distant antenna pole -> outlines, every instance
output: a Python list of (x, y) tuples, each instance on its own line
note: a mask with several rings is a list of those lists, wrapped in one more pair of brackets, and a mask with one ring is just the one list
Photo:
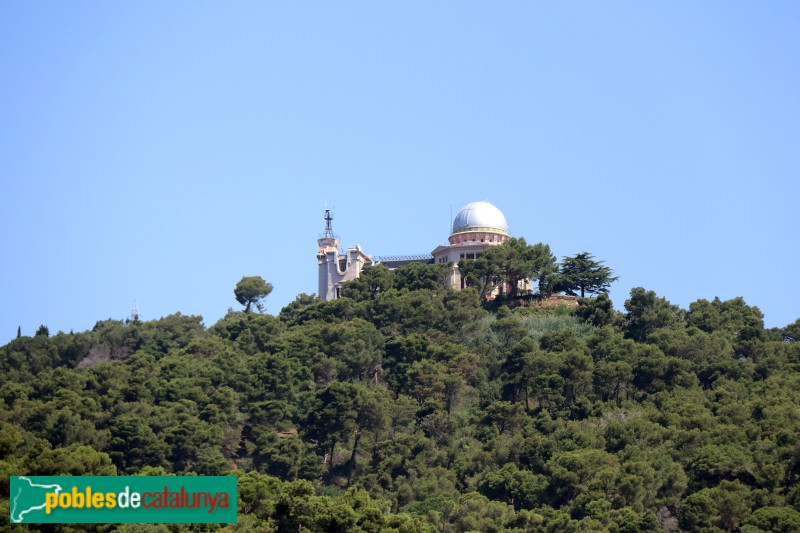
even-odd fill
[(136, 300), (134, 300), (134, 304), (133, 309), (131, 313), (131, 320), (134, 321), (138, 321), (139, 319), (139, 313), (138, 306)]
[(332, 227), (332, 223), (333, 217), (331, 213), (331, 210), (326, 208), (325, 211), (324, 219), (326, 222), (324, 237), (327, 238), (335, 238)]

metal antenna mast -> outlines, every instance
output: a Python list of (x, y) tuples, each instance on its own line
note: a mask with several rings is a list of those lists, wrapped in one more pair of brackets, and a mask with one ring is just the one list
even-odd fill
[(324, 219), (326, 222), (325, 233), (325, 237), (329, 238), (334, 236), (332, 226), (332, 222), (333, 218), (331, 214), (331, 209), (325, 209)]
[(452, 207), (452, 202), (449, 207), (450, 207), (450, 213), (449, 222), (447, 230), (448, 233), (452, 231), (453, 224)]
[(325, 227), (325, 231), (323, 235), (323, 238), (333, 239), (337, 237), (333, 231), (332, 226), (333, 215), (332, 214), (333, 210), (327, 207), (327, 200), (325, 203), (324, 215), (324, 219), (326, 223)]
[(136, 300), (134, 300), (134, 304), (133, 309), (131, 313), (131, 321), (135, 321), (139, 320), (139, 313), (138, 306)]

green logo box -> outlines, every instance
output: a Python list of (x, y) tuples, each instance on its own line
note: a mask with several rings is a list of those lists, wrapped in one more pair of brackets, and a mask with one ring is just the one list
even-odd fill
[(12, 523), (235, 523), (237, 519), (237, 479), (233, 476), (14, 476), (10, 478), (10, 519)]

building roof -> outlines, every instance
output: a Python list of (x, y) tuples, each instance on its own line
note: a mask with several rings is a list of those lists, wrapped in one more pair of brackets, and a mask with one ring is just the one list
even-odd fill
[(430, 255), (414, 255), (410, 256), (401, 256), (379, 257), (376, 258), (377, 262), (386, 266), (390, 269), (393, 269), (413, 263), (417, 263), (430, 264), (434, 263), (434, 258)]
[(453, 234), (476, 231), (480, 231), (498, 233), (509, 235), (507, 222), (503, 214), (497, 207), (490, 203), (485, 201), (479, 201), (468, 204), (461, 209), (456, 216), (453, 223)]

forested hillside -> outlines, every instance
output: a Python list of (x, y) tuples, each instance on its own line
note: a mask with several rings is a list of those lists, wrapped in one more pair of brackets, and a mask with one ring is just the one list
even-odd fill
[(231, 526), (47, 526), (48, 531), (207, 531), (579, 531), (800, 531), (800, 341), (800, 320), (782, 329), (764, 329), (762, 313), (742, 300), (696, 300), (685, 311), (652, 292), (637, 287), (618, 311), (606, 296), (582, 300), (579, 308), (544, 310), (509, 302), (482, 303), (477, 290), (451, 291), (439, 284), (437, 267), (414, 265), (393, 271), (377, 268), (346, 286), (341, 300), (322, 302), (303, 294), (276, 315), (234, 311), (207, 328), (200, 317), (177, 314), (150, 322), (102, 320), (89, 332), (21, 337), (0, 348), (0, 526), (23, 532), (28, 527), (8, 526), (9, 475), (148, 475), (171, 474), (235, 475), (239, 477), (239, 523)]

